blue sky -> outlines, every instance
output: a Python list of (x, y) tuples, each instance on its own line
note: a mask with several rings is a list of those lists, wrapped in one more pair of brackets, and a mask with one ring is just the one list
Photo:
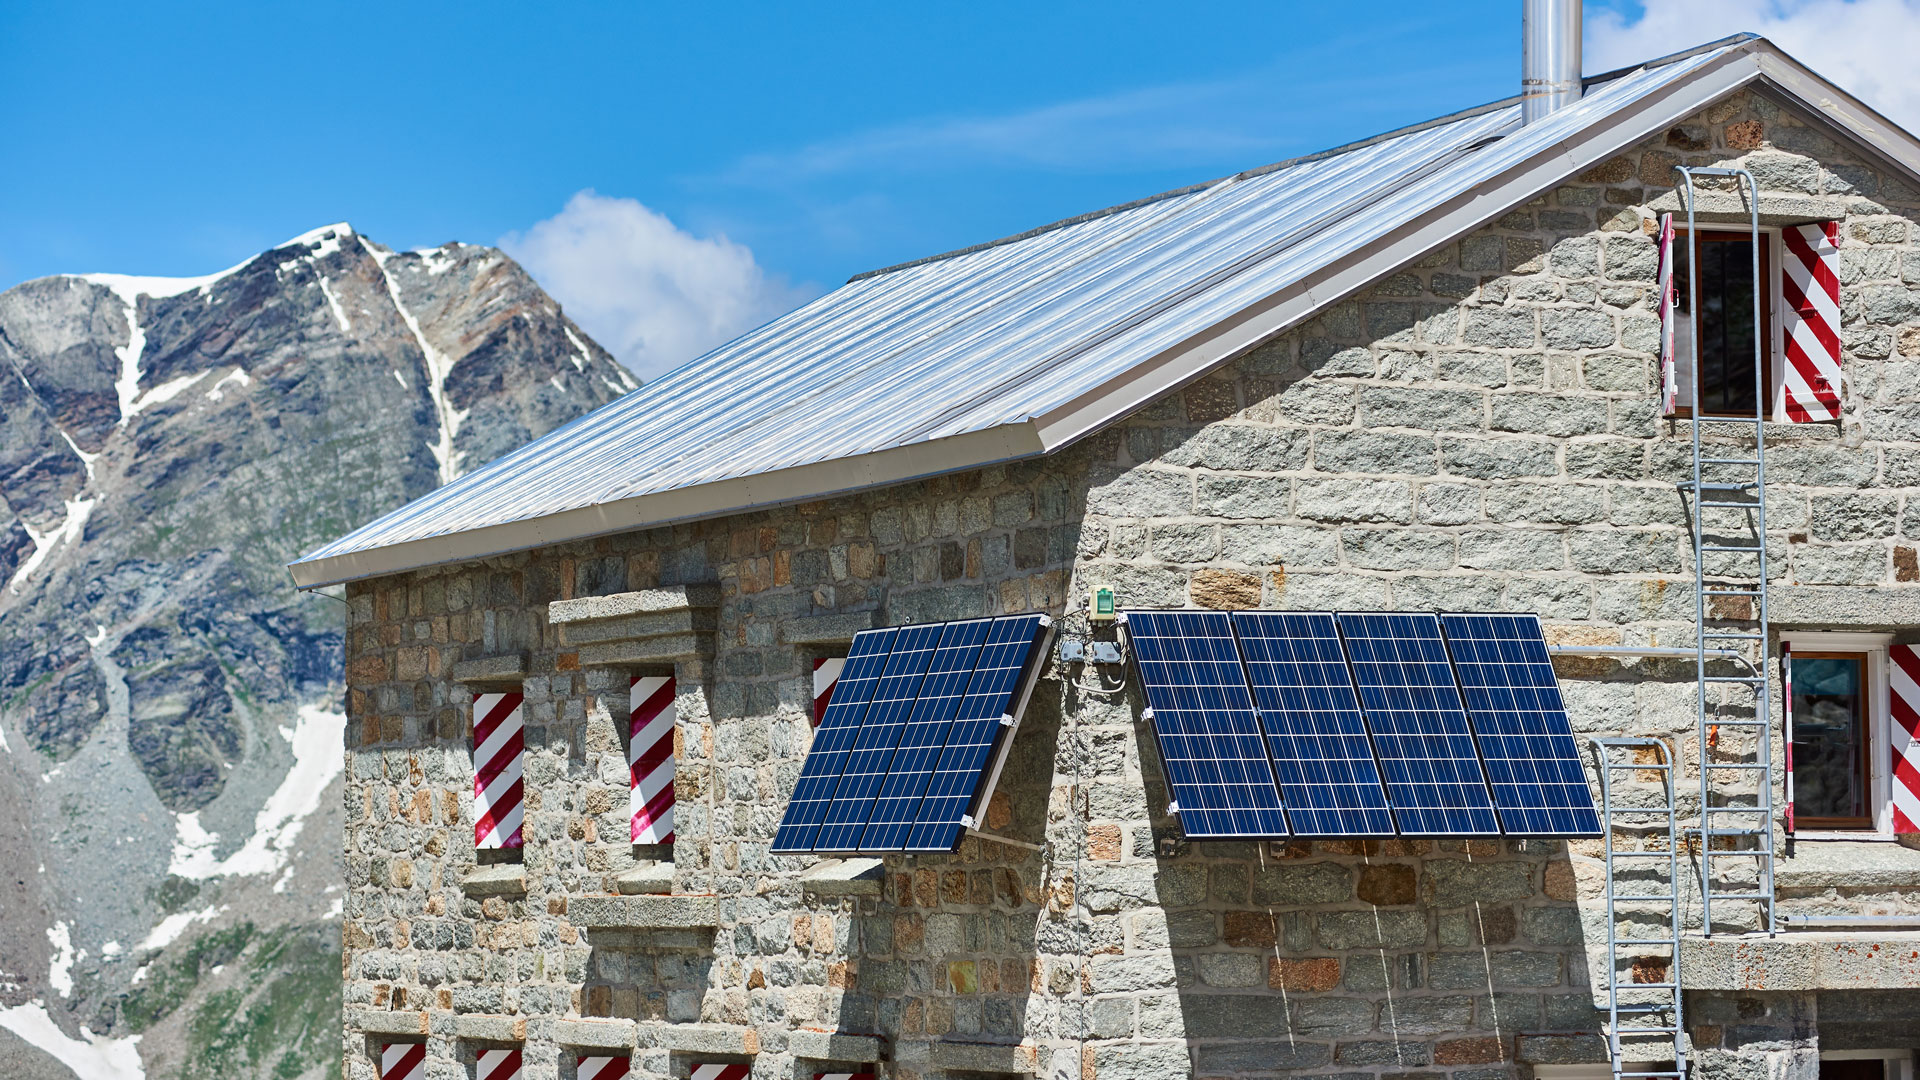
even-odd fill
[[(1049, 220), (1331, 145), (1513, 93), (1518, 79), (1518, 4), (1511, 0), (1316, 2), (743, 5), (634, 4), (134, 4), (104, 2), (0, 7), (0, 95), (11, 104), (0, 178), (0, 286), (55, 272), (205, 274), (320, 224), (347, 219), (366, 235), (397, 248), (503, 239), (597, 336), (629, 359), (671, 337), (680, 353), (864, 270), (1025, 229)], [(1716, 36), (1741, 15), (1829, 5), (1908, 9), (1909, 0), (1652, 0), (1652, 5), (1589, 3), (1588, 11), (1648, 56)], [(709, 305), (729, 288), (738, 294), (676, 337), (640, 314), (617, 326), (621, 297), (581, 293), (639, 246), (640, 305)], [(1679, 40), (1634, 41), (1664, 10), (1681, 25), (1660, 31)]]

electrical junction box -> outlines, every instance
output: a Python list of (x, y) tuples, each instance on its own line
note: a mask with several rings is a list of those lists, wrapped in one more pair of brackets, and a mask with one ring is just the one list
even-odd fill
[(1088, 611), (1089, 622), (1096, 625), (1114, 622), (1116, 615), (1116, 604), (1113, 590), (1108, 587), (1101, 587), (1094, 590), (1091, 596)]

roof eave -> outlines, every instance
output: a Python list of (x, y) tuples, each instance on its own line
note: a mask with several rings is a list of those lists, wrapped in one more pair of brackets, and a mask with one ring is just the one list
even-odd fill
[(802, 502), (1038, 456), (1047, 452), (1028, 421), (863, 454), (628, 498), (517, 521), (291, 563), (288, 568), (298, 589), (307, 589), (508, 554), (544, 546)]

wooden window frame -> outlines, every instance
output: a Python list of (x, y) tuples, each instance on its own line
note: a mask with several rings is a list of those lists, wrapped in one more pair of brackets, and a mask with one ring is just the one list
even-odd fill
[[(1717, 412), (1705, 412), (1704, 419), (1750, 419), (1754, 414), (1769, 420), (1777, 418), (1779, 405), (1776, 400), (1783, 392), (1777, 374), (1782, 350), (1776, 312), (1781, 289), (1776, 252), (1780, 235), (1776, 228), (1762, 226), (1759, 234), (1761, 287), (1760, 292), (1760, 325), (1765, 345), (1762, 355), (1762, 397), (1756, 404), (1756, 414)], [(1673, 245), (1688, 253), (1688, 315), (1689, 322), (1698, 317), (1698, 276), (1692, 264), (1690, 235), (1685, 225), (1676, 223)], [(1750, 230), (1701, 227), (1700, 244), (1746, 242), (1751, 238)], [(1672, 415), (1677, 418), (1691, 419), (1694, 386), (1681, 387)], [(1691, 354), (1691, 382), (1698, 384), (1702, 368), (1700, 356)]]
[(1819, 659), (1845, 659), (1855, 662), (1861, 710), (1854, 723), (1856, 743), (1858, 750), (1858, 779), (1865, 813), (1857, 817), (1823, 817), (1800, 814), (1796, 805), (1795, 826), (1816, 830), (1872, 830), (1875, 826), (1873, 717), (1872, 697), (1870, 686), (1872, 668), (1871, 657), (1867, 652), (1852, 650), (1809, 650), (1794, 650), (1793, 657), (1795, 661)]
[(1795, 659), (1830, 653), (1864, 654), (1867, 658), (1865, 693), (1868, 721), (1869, 808), (1871, 824), (1840, 827), (1819, 823), (1826, 819), (1807, 819), (1796, 812), (1794, 834), (1796, 840), (1837, 840), (1894, 842), (1891, 776), (1890, 650), (1895, 636), (1891, 633), (1856, 631), (1794, 631), (1781, 631), (1780, 642), (1790, 645)]

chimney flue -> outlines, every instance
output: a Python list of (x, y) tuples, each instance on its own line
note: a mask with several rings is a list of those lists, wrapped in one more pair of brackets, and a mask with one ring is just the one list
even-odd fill
[(1531, 123), (1578, 100), (1582, 94), (1581, 74), (1582, 0), (1523, 0), (1523, 64), (1522, 97), (1523, 122)]

